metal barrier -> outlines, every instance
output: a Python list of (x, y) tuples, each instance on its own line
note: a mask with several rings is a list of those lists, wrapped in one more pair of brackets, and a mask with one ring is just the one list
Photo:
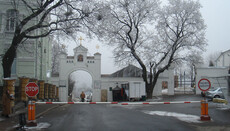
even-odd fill
[(201, 101), (176, 101), (174, 102), (36, 102), (36, 104), (113, 104), (128, 105), (144, 105), (159, 104), (182, 104), (197, 103), (201, 103)]

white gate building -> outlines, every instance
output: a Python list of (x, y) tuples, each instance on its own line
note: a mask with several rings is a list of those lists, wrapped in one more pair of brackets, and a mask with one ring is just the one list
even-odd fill
[[(67, 101), (68, 99), (68, 88), (69, 84), (68, 81), (69, 75), (73, 72), (80, 70), (88, 72), (92, 77), (92, 88), (93, 92), (92, 101), (96, 102), (103, 101), (113, 101), (113, 97), (112, 90), (116, 87), (122, 87), (123, 89), (123, 86), (129, 85), (129, 87), (128, 88), (124, 88), (127, 94), (128, 93), (132, 91), (131, 90), (135, 87), (131, 86), (137, 84), (142, 87), (139, 88), (141, 89), (145, 89), (145, 85), (143, 80), (140, 74), (137, 76), (132, 74), (120, 75), (115, 76), (113, 75), (117, 73), (116, 72), (110, 75), (101, 75), (101, 54), (99, 53), (95, 53), (94, 56), (87, 56), (88, 49), (81, 45), (74, 49), (74, 56), (69, 56), (65, 53), (61, 53), (60, 57), (59, 70), (59, 76), (53, 77), (52, 78), (52, 83), (59, 87), (59, 100), (62, 101)], [(163, 81), (168, 83), (168, 95), (174, 95), (174, 68), (170, 68), (170, 69), (161, 74), (159, 78), (155, 88), (154, 87), (153, 95), (156, 96), (162, 95), (162, 83)], [(136, 72), (135, 71), (141, 72), (141, 69), (138, 68), (134, 66), (134, 72), (133, 70), (134, 74), (138, 73)], [(123, 69), (128, 69), (133, 65), (130, 65)], [(140, 94), (143, 95), (143, 93)]]

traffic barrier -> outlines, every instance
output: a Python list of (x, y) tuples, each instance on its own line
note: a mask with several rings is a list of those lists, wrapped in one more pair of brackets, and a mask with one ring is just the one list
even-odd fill
[(184, 104), (195, 103), (199, 103), (202, 101), (177, 101), (173, 102), (126, 102), (128, 103), (120, 102), (36, 102), (36, 104), (113, 104), (128, 105), (143, 105), (141, 104), (145, 105), (158, 104)]
[(211, 119), (208, 113), (208, 104), (207, 100), (201, 100), (201, 118), (200, 116), (201, 121), (210, 121)]
[(28, 117), (27, 126), (37, 126), (37, 124), (35, 118), (35, 101), (29, 101), (28, 106)]

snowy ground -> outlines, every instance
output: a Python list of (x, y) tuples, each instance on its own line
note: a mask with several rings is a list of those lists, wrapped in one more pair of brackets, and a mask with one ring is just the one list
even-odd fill
[(168, 89), (162, 89), (162, 93), (163, 95), (167, 95), (168, 93)]
[[(186, 88), (182, 87), (176, 87), (178, 88), (174, 88), (175, 94), (178, 93), (187, 93), (185, 94), (190, 93), (188, 94), (193, 93), (193, 88), (189, 87), (184, 87)], [(162, 89), (162, 95), (167, 95), (168, 93), (168, 89)]]
[(142, 111), (145, 113), (151, 115), (165, 116), (177, 118), (179, 120), (190, 123), (202, 123), (200, 120), (200, 116), (185, 114), (172, 112), (160, 111)]
[[(24, 129), (27, 131), (39, 131), (45, 129), (46, 129), (51, 126), (50, 125), (49, 123), (43, 123), (45, 122), (41, 123), (37, 123), (37, 126), (33, 127), (29, 127), (25, 126)], [(19, 126), (18, 124), (16, 127), (15, 125), (15, 128)]]
[(186, 88), (182, 87), (178, 87), (173, 89), (176, 91), (187, 91), (185, 92), (193, 91), (194, 88), (190, 87), (184, 87)]

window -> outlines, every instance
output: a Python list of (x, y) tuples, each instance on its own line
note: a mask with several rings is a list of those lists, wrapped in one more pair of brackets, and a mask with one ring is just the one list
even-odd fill
[(18, 15), (18, 11), (13, 9), (11, 9), (7, 11), (7, 16), (6, 14), (7, 18), (6, 21), (7, 19), (6, 24), (6, 30), (9, 31), (14, 31), (16, 26), (17, 19)]
[(81, 55), (78, 55), (78, 61), (81, 62), (83, 61), (83, 55), (79, 54)]

